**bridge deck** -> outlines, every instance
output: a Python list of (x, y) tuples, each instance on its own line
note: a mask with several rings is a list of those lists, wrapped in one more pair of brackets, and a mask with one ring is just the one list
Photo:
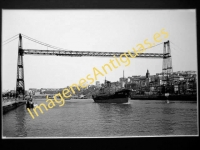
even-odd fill
[[(45, 55), (54, 56), (52, 55), (59, 56), (63, 56), (80, 57), (85, 57), (83, 56), (90, 57), (113, 57), (115, 55), (116, 57), (120, 57), (120, 55), (126, 53), (124, 52), (107, 52), (89, 51), (74, 51), (56, 50), (45, 50), (27, 49), (21, 49), (21, 51), (23, 54), (30, 55)], [(162, 53), (138, 53), (138, 56), (134, 58), (163, 58), (165, 56), (166, 58), (169, 57), (169, 56)], [(128, 54), (127, 55), (128, 57), (132, 57)], [(134, 55), (133, 51), (132, 54), (133, 55)], [(124, 54), (123, 57), (125, 57)]]

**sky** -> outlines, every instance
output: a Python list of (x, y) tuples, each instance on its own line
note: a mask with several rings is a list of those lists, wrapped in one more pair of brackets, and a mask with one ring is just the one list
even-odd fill
[[(16, 88), (17, 62), (18, 44), (19, 40), (17, 39), (7, 44), (3, 45), (6, 40), (20, 33), (27, 36), (42, 42), (68, 50), (81, 51), (126, 52), (145, 40), (152, 41), (155, 33), (160, 33), (163, 28), (169, 34), (168, 38), (162, 38), (163, 41), (156, 43), (160, 45), (145, 50), (146, 53), (163, 53), (163, 46), (162, 42), (169, 40), (172, 58), (173, 71), (185, 71), (192, 70), (197, 71), (197, 56), (196, 13), (195, 9), (190, 9), (150, 10), (146, 9), (142, 10), (126, 9), (96, 9), (84, 10), (80, 9), (52, 10), (15, 10), (3, 9), (2, 12), (2, 71), (2, 87), (3, 91), (8, 90), (12, 90)], [(89, 74), (93, 75), (93, 66), (100, 70), (102, 66), (114, 58), (92, 57), (74, 57), (44, 56), (24, 55), (24, 71), (25, 89), (34, 88), (62, 88), (70, 85), (74, 83), (79, 83), (80, 78), (85, 78)], [(122, 65), (112, 71), (109, 72), (104, 76), (99, 75), (97, 80), (102, 83), (106, 79), (113, 82), (118, 81), (123, 75), (123, 70), (126, 77), (137, 75), (145, 75), (148, 69), (151, 75), (162, 72), (162, 59), (144, 58), (131, 58), (129, 66)], [(52, 49), (23, 38), (22, 37), (23, 49), (33, 49), (50, 50)]]

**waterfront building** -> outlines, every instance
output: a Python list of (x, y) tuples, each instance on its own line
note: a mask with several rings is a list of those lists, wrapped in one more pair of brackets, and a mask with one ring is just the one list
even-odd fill
[(39, 90), (36, 88), (29, 88), (29, 90), (36, 92)]
[[(150, 75), (150, 73), (148, 69), (145, 75), (143, 76), (139, 75), (135, 75), (125, 78), (124, 75), (116, 82), (109, 82), (109, 84), (102, 84), (98, 81), (97, 80), (95, 85), (88, 85), (88, 87), (83, 89), (79, 86), (80, 90), (79, 92), (76, 86), (72, 87), (76, 93), (76, 95), (80, 95), (83, 94), (87, 96), (89, 98), (91, 98), (91, 95), (97, 92), (100, 88), (105, 86), (108, 85), (111, 87), (109, 92), (113, 92), (118, 90), (122, 87), (125, 87), (131, 90), (133, 94), (146, 94), (150, 95), (155, 94), (163, 94), (167, 92), (167, 93), (174, 94), (181, 94), (196, 93), (196, 85), (197, 79), (196, 75), (194, 71), (183, 71), (173, 72), (169, 74), (156, 73), (156, 75)], [(48, 90), (46, 89), (41, 89), (44, 90)], [(69, 88), (71, 87), (66, 87)]]
[(88, 88), (89, 91), (94, 91), (96, 88), (96, 86), (94, 85), (89, 85)]
[(151, 75), (149, 78), (149, 92), (152, 94), (158, 94), (156, 93), (160, 91), (160, 80), (159, 76), (155, 75)]
[[(63, 90), (62, 88), (41, 88), (39, 91), (40, 91), (40, 94), (56, 94)], [(37, 91), (39, 90), (37, 90), (35, 90)]]
[[(197, 80), (196, 76), (195, 71), (181, 71), (173, 72), (169, 74), (156, 73), (156, 75), (150, 75), (149, 70), (147, 70), (146, 75), (147, 76), (136, 76), (128, 77), (128, 79), (126, 83), (126, 87), (132, 90), (134, 94), (146, 94), (144, 93), (153, 94), (165, 93), (167, 92), (173, 94), (180, 94), (195, 93), (196, 91), (196, 84)], [(123, 79), (124, 78), (120, 78), (121, 83)]]

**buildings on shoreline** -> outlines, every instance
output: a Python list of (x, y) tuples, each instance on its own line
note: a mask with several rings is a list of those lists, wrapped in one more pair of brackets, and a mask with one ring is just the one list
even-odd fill
[[(119, 86), (121, 87), (125, 87), (131, 90), (133, 94), (138, 95), (146, 95), (144, 94), (153, 95), (158, 95), (166, 93), (175, 94), (196, 94), (197, 78), (196, 71), (179, 71), (168, 74), (156, 73), (156, 75), (150, 75), (149, 69), (148, 71), (147, 69), (146, 75), (143, 76), (139, 75), (135, 75), (130, 77), (124, 78), (126, 77), (121, 77), (120, 76), (119, 81), (113, 82), (111, 82), (111, 86), (119, 88)], [(74, 95), (78, 96), (83, 95), (87, 95), (87, 97), (91, 97), (92, 94), (96, 92), (103, 86), (104, 86), (104, 83), (99, 84), (101, 83), (97, 80), (95, 85), (90, 85), (86, 88), (82, 89), (82, 87), (80, 91), (75, 87), (73, 88), (76, 94)], [(55, 94), (62, 90), (63, 89), (56, 89), (58, 90), (54, 90)]]
[[(149, 69), (148, 71), (147, 69), (146, 75), (140, 76), (142, 75), (135, 75), (130, 77), (126, 77), (126, 79), (124, 76), (119, 78), (119, 81), (113, 82), (111, 82), (111, 86), (117, 88), (121, 87), (125, 87), (131, 90), (133, 95), (158, 95), (166, 93), (175, 94), (196, 94), (197, 84), (197, 76), (196, 71), (181, 71), (173, 72), (169, 74), (156, 73), (156, 75), (150, 75)], [(91, 97), (92, 94), (96, 92), (103, 86), (104, 86), (104, 83), (100, 83), (99, 81), (96, 81), (95, 85), (89, 85), (85, 88), (83, 90), (80, 86), (80, 91), (76, 88), (78, 87), (73, 87), (75, 94), (71, 93), (74, 97), (80, 97), (84, 95), (86, 95), (86, 97)], [(53, 95), (58, 93), (62, 91), (64, 88), (43, 88), (39, 89), (35, 88), (29, 88), (29, 90), (33, 91), (34, 94), (37, 93), (49, 95)], [(11, 90), (6, 93), (10, 93), (6, 95), (10, 95), (14, 96), (13, 92), (15, 91)], [(27, 96), (28, 95), (28, 91), (26, 91)]]
[[(179, 71), (168, 74), (157, 73), (156, 75), (150, 75), (149, 71), (148, 69), (145, 76), (134, 76), (122, 79), (126, 82), (125, 87), (131, 89), (134, 93), (135, 94), (161, 94), (165, 93), (178, 94), (190, 94), (188, 93), (195, 94), (196, 92), (196, 87), (197, 79), (196, 72), (194, 71)], [(121, 84), (123, 84), (122, 81)]]

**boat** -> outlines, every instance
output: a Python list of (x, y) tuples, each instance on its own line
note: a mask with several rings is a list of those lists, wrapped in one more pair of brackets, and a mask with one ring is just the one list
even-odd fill
[(34, 108), (34, 104), (31, 98), (27, 99), (26, 103), (26, 107), (29, 108)]
[(92, 97), (94, 101), (94, 102), (99, 103), (128, 103), (128, 101), (130, 98), (130, 90), (126, 89), (122, 89), (122, 90), (117, 91), (113, 94), (101, 94), (101, 93), (94, 95), (92, 95)]
[(31, 94), (29, 98), (26, 98), (27, 102), (26, 100), (26, 107), (29, 108), (34, 108), (34, 107), (38, 106), (38, 105), (36, 100), (33, 100), (33, 98)]
[(79, 99), (87, 99), (86, 95), (81, 94), (79, 97)]
[(38, 106), (36, 99), (35, 101), (34, 99), (33, 106), (34, 107)]
[[(106, 81), (105, 79), (105, 86), (101, 87), (99, 91), (96, 92), (98, 93), (93, 94), (92, 97), (94, 101), (94, 102), (99, 103), (128, 103), (128, 102), (130, 98), (130, 94), (131, 90), (127, 89), (122, 86), (120, 89), (119, 87), (116, 91), (116, 83), (112, 84), (110, 81)], [(111, 86), (112, 85), (114, 86)]]

